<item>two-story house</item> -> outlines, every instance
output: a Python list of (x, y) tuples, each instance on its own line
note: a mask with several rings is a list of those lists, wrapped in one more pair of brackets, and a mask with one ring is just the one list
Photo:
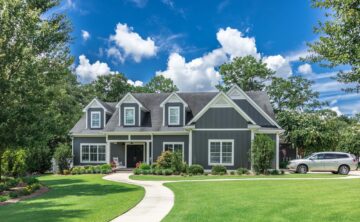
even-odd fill
[(72, 137), (73, 161), (74, 165), (85, 165), (107, 163), (116, 160), (122, 168), (134, 168), (137, 162), (153, 163), (162, 152), (168, 150), (182, 152), (184, 161), (190, 164), (201, 164), (205, 169), (209, 169), (214, 165), (223, 165), (230, 169), (235, 169), (240, 167), (251, 168), (250, 158), (251, 142), (257, 134), (268, 134), (276, 143), (273, 168), (279, 169), (279, 134), (283, 131), (276, 122), (269, 98), (265, 92), (255, 91), (245, 92), (236, 85), (227, 92), (145, 93), (128, 93), (120, 101), (111, 103), (101, 101), (95, 98), (83, 110), (84, 114), (70, 132)]

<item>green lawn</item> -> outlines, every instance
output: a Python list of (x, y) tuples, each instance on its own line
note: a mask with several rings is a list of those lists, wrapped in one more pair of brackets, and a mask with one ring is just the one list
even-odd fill
[(360, 213), (360, 202), (358, 199), (360, 187), (360, 179), (353, 179), (349, 180), (302, 180), (291, 181), (287, 180), (277, 181), (237, 181), (215, 182), (194, 182), (170, 183), (164, 184), (175, 192), (175, 205), (164, 221), (241, 221), (290, 221), (294, 222), (301, 221), (358, 221)]
[(144, 197), (144, 189), (137, 186), (107, 181), (102, 179), (103, 175), (86, 175), (60, 176), (51, 175), (39, 177), (41, 182), (49, 187), (50, 191), (43, 195), (33, 199), (29, 199), (15, 204), (0, 207), (0, 221), (35, 221), (39, 222), (44, 221), (108, 221), (125, 212), (137, 204)]
[(339, 177), (343, 177), (343, 175), (339, 175), (333, 174), (329, 173), (331, 174), (292, 174), (278, 175), (260, 176), (262, 175), (256, 176), (250, 176), (244, 175), (240, 176), (236, 175), (210, 176), (212, 175), (204, 176), (205, 175), (196, 176), (171, 176), (151, 175), (131, 175), (130, 178), (134, 180), (155, 181), (169, 181), (190, 180), (198, 180), (219, 179), (230, 179), (261, 178), (318, 178)]

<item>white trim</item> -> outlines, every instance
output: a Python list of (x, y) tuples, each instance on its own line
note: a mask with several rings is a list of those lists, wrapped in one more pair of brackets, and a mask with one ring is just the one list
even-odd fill
[(185, 131), (126, 131), (108, 132), (104, 132), (104, 134), (111, 135), (152, 135), (150, 134), (157, 135), (188, 135), (189, 133), (190, 132), (183, 130)]
[(72, 160), (71, 167), (75, 166), (74, 165), (74, 156), (75, 158), (74, 153), (74, 137), (71, 137), (72, 143), (71, 141), (72, 147)]
[(275, 125), (276, 127), (281, 128), (276, 122), (275, 120), (274, 120), (254, 101), (238, 86), (235, 84), (227, 93), (227, 94), (231, 94), (233, 90), (235, 90), (239, 91), (252, 106), (266, 119), (271, 123)]
[[(80, 143), (80, 163), (107, 163), (107, 158), (106, 160), (107, 154), (107, 144), (105, 143)], [(99, 146), (105, 146), (105, 161), (91, 161), (90, 158), (90, 146), (97, 146), (97, 157), (98, 159), (99, 151), (98, 153)], [(89, 146), (89, 161), (83, 161), (82, 158), (82, 146)]]
[[(99, 111), (91, 111), (90, 114), (90, 127), (93, 129), (97, 129), (101, 128), (101, 112)], [(94, 126), (93, 123), (93, 114), (98, 114), (99, 116), (99, 126)]]
[[(125, 165), (124, 163), (126, 169), (127, 167), (127, 153), (128, 145), (143, 145), (143, 151), (145, 148), (145, 143), (143, 142), (125, 142)], [(146, 156), (143, 156), (143, 160), (145, 157)]]
[(189, 161), (188, 163), (190, 167), (192, 164), (192, 130), (190, 130), (189, 135), (189, 155), (188, 153), (189, 157)]
[(76, 134), (69, 134), (70, 136), (77, 137), (106, 137), (106, 134), (80, 134), (74, 133)]
[[(123, 123), (124, 126), (135, 126), (136, 124), (136, 116), (135, 107), (124, 107), (124, 110)], [(133, 122), (132, 124), (127, 124), (126, 121), (126, 111), (128, 110), (132, 110), (133, 112), (133, 119), (134, 117)]]
[(282, 129), (272, 129), (268, 128), (270, 129), (265, 128), (261, 128), (257, 130), (258, 133), (269, 134), (279, 133), (283, 133), (285, 131)]
[(277, 132), (276, 137), (276, 170), (279, 170), (279, 135)]
[(245, 128), (196, 128), (191, 130), (198, 131), (248, 131), (251, 129)]
[(149, 164), (150, 164), (150, 154), (149, 150), (150, 146), (150, 142), (148, 140), (146, 143), (146, 163)]
[(184, 146), (184, 142), (163, 142), (163, 153), (165, 150), (165, 145), (173, 145), (173, 152), (174, 150), (174, 145), (182, 145), (182, 159), (184, 162), (184, 156), (185, 158), (184, 154), (184, 150), (185, 148)]
[[(209, 139), (208, 142), (208, 165), (211, 166), (218, 165), (229, 166), (233, 166), (234, 164), (234, 139)], [(232, 146), (232, 155), (231, 159), (232, 159), (231, 163), (222, 163), (222, 143), (225, 142), (231, 142)], [(212, 142), (220, 142), (220, 163), (211, 163), (210, 155), (211, 145)]]
[[(221, 91), (195, 116), (187, 125), (189, 125), (198, 120), (201, 116), (205, 114), (207, 110), (211, 108), (213, 103), (221, 96), (229, 103), (230, 107), (234, 108), (244, 119), (252, 123), (252, 124), (256, 124), (240, 107), (223, 92)], [(225, 108), (223, 107), (229, 108), (229, 106), (217, 106), (212, 108)]]
[(127, 103), (129, 102), (124, 102), (127, 98), (128, 97), (130, 96), (135, 102), (136, 103), (140, 106), (139, 107), (147, 111), (148, 111), (142, 104), (142, 103), (137, 100), (131, 93), (128, 93), (117, 103), (116, 107), (119, 108), (120, 108), (122, 103)]
[[(90, 108), (103, 108), (105, 112), (111, 113), (113, 113), (108, 110), (108, 108), (107, 110), (105, 106), (103, 106), (101, 102), (96, 98), (94, 98), (83, 110), (83, 112), (85, 112)], [(98, 106), (93, 106), (95, 107), (90, 106), (95, 102), (97, 102)]]
[(160, 107), (164, 107), (165, 105), (168, 101), (169, 100), (174, 96), (177, 97), (180, 102), (184, 104), (184, 106), (188, 107), (188, 104), (175, 92), (171, 93), (160, 105)]
[[(183, 125), (185, 125), (186, 113), (185, 111), (188, 106), (188, 104), (175, 92), (171, 93), (160, 105), (161, 109), (162, 107), (163, 114), (163, 118), (162, 125), (165, 126), (165, 108), (166, 108), (165, 104), (168, 103), (168, 102), (173, 96), (178, 97), (176, 98), (180, 101), (176, 101), (182, 103), (183, 103)], [(169, 102), (170, 103), (175, 103), (173, 102)], [(180, 124), (179, 122), (178, 126)], [(180, 111), (179, 114), (180, 116)]]
[[(168, 125), (171, 126), (175, 126), (180, 125), (180, 107), (178, 106), (168, 106)], [(175, 111), (175, 108), (178, 112), (178, 117), (176, 123), (170, 123), (170, 109), (174, 109)]]
[(88, 111), (86, 111), (86, 119), (85, 123), (86, 121), (86, 125), (85, 129), (88, 129)]

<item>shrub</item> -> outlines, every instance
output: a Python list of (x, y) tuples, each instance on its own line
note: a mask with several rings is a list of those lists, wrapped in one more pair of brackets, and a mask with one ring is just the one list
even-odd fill
[(179, 173), (183, 171), (183, 167), (184, 163), (182, 159), (182, 152), (178, 151), (177, 151), (173, 153), (171, 161), (171, 167), (175, 173), (176, 172)]
[(23, 176), (26, 174), (27, 169), (25, 159), (26, 161), (26, 153), (24, 149), (17, 149), (16, 151), (8, 149), (3, 153), (1, 163), (2, 161), (2, 170), (5, 175), (8, 176), (16, 177)]
[(283, 170), (280, 171), (282, 176), (283, 175), (285, 174), (285, 171)]
[(240, 175), (245, 174), (249, 174), (249, 170), (245, 168), (238, 168), (237, 170), (237, 174)]
[(182, 173), (188, 174), (189, 172), (189, 165), (185, 163), (183, 165)]
[(172, 169), (164, 169), (163, 171), (163, 175), (169, 176), (167, 175), (172, 175), (173, 171)]
[(141, 172), (143, 175), (147, 175), (150, 174), (150, 170), (141, 170)]
[(85, 168), (81, 167), (79, 169), (79, 174), (84, 174), (86, 172)]
[(4, 183), (0, 183), (0, 193), (1, 193), (9, 188), (8, 187), (5, 183)]
[(27, 148), (26, 151), (26, 163), (28, 172), (32, 173), (37, 172), (42, 174), (49, 170), (51, 167), (51, 160), (52, 156), (49, 148), (45, 146), (43, 147), (35, 147)]
[(231, 175), (235, 175), (235, 171), (231, 171), (230, 174)]
[(190, 166), (189, 169), (189, 174), (195, 174), (193, 175), (202, 174), (204, 173), (204, 169), (201, 165), (197, 164), (194, 164)]
[(141, 163), (139, 166), (139, 169), (144, 170), (150, 170), (151, 169), (150, 165), (145, 163)]
[(39, 183), (35, 183), (35, 184), (30, 185), (32, 192), (33, 192), (41, 188), (41, 185)]
[(9, 188), (17, 186), (20, 181), (18, 180), (20, 179), (9, 179), (5, 181), (5, 185)]
[(112, 169), (110, 164), (102, 164), (104, 165), (100, 165), (101, 173), (105, 174), (113, 172), (112, 171)]
[(155, 172), (156, 175), (162, 175), (163, 173), (164, 172), (160, 169), (156, 169)]
[(70, 170), (63, 170), (63, 174), (65, 175), (69, 175), (70, 174)]
[(59, 144), (55, 151), (54, 156), (55, 160), (58, 165), (60, 173), (63, 173), (63, 170), (67, 170), (70, 168), (70, 164), (72, 156), (72, 152), (70, 146), (66, 144)]
[(251, 159), (253, 166), (254, 169), (256, 173), (266, 173), (266, 170), (270, 168), (274, 155), (275, 149), (275, 142), (267, 135), (261, 134), (257, 134), (252, 144), (252, 148)]
[(213, 165), (211, 172), (213, 175), (217, 175), (221, 173), (226, 174), (227, 172), (227, 170), (225, 166), (219, 165), (215, 165), (214, 167)]
[(7, 200), (7, 198), (3, 196), (0, 196), (0, 202), (3, 202)]
[(31, 187), (28, 186), (24, 188), (18, 193), (22, 196), (25, 196), (31, 194), (32, 192)]
[(275, 169), (273, 170), (266, 170), (269, 172), (266, 174), (276, 175), (280, 175), (280, 171), (279, 171)]
[(133, 171), (134, 175), (140, 175), (141, 173), (141, 169), (137, 168), (136, 167)]
[(157, 168), (157, 164), (151, 164), (150, 167), (152, 169), (156, 169)]
[(34, 184), (39, 182), (37, 178), (33, 177), (25, 177), (21, 178), (21, 180), (22, 182), (27, 184), (30, 185)]
[(225, 174), (224, 172), (219, 172), (219, 176), (220, 174), (221, 176)]
[(10, 192), (9, 195), (10, 198), (16, 198), (20, 195), (16, 192)]
[(204, 173), (204, 176), (208, 176), (209, 174), (208, 173)]
[(172, 164), (172, 159), (173, 153), (169, 151), (164, 151), (166, 152), (162, 152), (162, 154), (158, 157), (156, 162), (157, 166), (158, 167), (162, 169), (167, 169), (171, 168)]
[(287, 161), (282, 161), (279, 163), (279, 167), (282, 169), (286, 169), (287, 166), (289, 162)]
[(91, 173), (96, 173), (95, 168), (95, 166), (90, 166), (89, 171)]

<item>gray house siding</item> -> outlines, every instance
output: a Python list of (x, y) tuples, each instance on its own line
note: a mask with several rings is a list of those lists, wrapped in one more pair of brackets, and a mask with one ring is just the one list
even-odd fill
[(114, 157), (117, 157), (120, 165), (125, 166), (125, 143), (110, 143), (110, 161), (112, 161)]
[[(121, 126), (128, 127), (134, 127), (139, 126), (139, 105), (136, 103), (125, 103), (121, 104), (121, 115), (120, 120)], [(135, 107), (135, 125), (129, 126), (125, 126), (124, 123), (124, 108), (127, 107)], [(141, 123), (140, 124), (141, 126)]]
[[(89, 129), (103, 129), (104, 127), (104, 109), (102, 108), (90, 108), (86, 111), (88, 112), (87, 115), (88, 119), (87, 120), (87, 125)], [(92, 111), (96, 111), (100, 112), (100, 128), (91, 128), (91, 112), (94, 112)]]
[(234, 100), (234, 101), (247, 115), (259, 125), (262, 126), (270, 126), (274, 125), (272, 124), (261, 114), (246, 100), (242, 99), (240, 100)]
[(153, 138), (153, 147), (152, 145), (153, 151), (153, 162), (155, 162), (158, 156), (160, 156), (163, 151), (163, 143), (166, 142), (183, 142), (184, 144), (184, 161), (187, 162), (188, 162), (188, 135), (154, 135)]
[(209, 154), (208, 149), (208, 144), (210, 139), (234, 139), (234, 166), (225, 166), (229, 169), (236, 169), (240, 167), (250, 168), (250, 160), (249, 156), (251, 144), (251, 131), (193, 131), (192, 158), (192, 164), (198, 164), (202, 165), (206, 169), (211, 169), (212, 166), (208, 166), (208, 158)]
[(233, 108), (210, 108), (207, 112), (202, 115), (197, 121), (195, 125), (196, 128), (247, 128), (247, 121)]
[[(166, 103), (165, 106), (165, 125), (168, 126), (183, 126), (184, 120), (184, 107), (183, 103)], [(180, 113), (180, 124), (178, 125), (168, 125), (169, 120), (168, 119), (168, 110), (169, 106), (174, 106), (179, 107)]]
[(83, 143), (92, 143), (97, 144), (99, 143), (106, 144), (106, 137), (74, 137), (73, 140), (73, 156), (74, 154), (73, 161), (74, 165), (91, 165), (90, 163), (82, 164), (80, 162), (80, 144)]

